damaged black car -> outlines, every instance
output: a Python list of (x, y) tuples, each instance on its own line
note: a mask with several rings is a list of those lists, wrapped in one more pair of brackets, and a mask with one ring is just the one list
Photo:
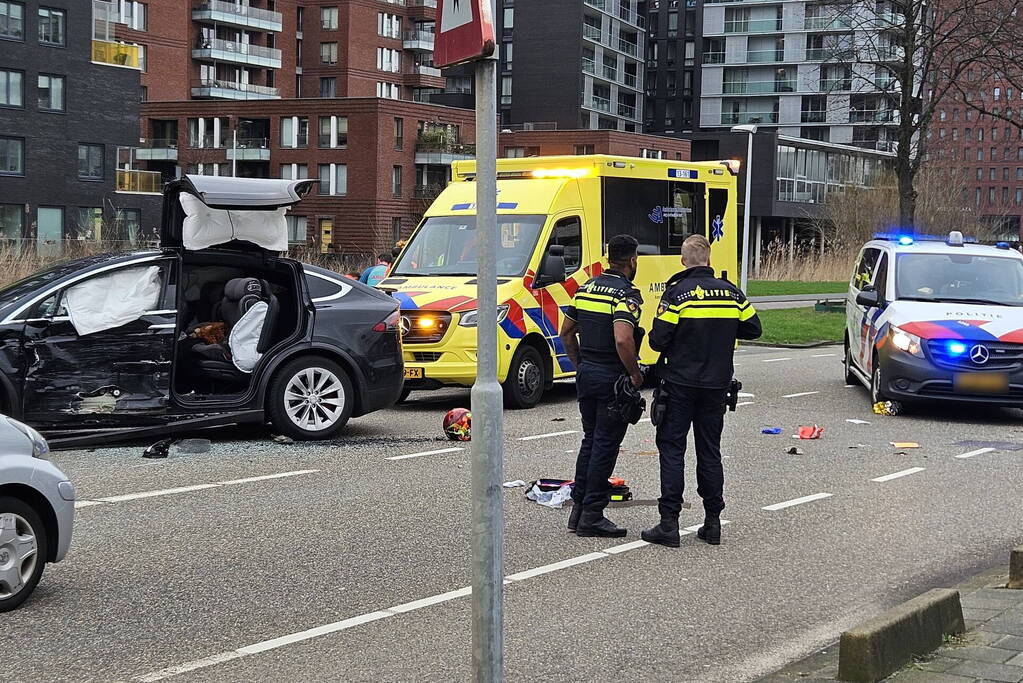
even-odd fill
[(269, 421), (276, 432), (297, 439), (326, 439), (337, 435), (351, 418), (393, 405), (402, 393), (403, 369), (397, 301), (386, 294), (331, 271), (281, 256), (287, 249), (286, 211), (309, 191), (315, 181), (300, 181), (188, 176), (169, 183), (165, 192), (160, 249), (89, 257), (61, 263), (0, 290), (0, 411), (46, 431), (57, 446), (116, 436), (138, 436), (224, 424)]

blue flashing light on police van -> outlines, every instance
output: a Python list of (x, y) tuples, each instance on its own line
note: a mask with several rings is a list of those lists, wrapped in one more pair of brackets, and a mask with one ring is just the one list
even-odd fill
[(914, 240), (911, 236), (903, 235), (899, 237), (897, 241), (899, 245), (903, 246), (907, 246), (913, 244)]
[(951, 341), (946, 344), (946, 350), (950, 356), (960, 356), (966, 353), (967, 347), (964, 343), (957, 341)]

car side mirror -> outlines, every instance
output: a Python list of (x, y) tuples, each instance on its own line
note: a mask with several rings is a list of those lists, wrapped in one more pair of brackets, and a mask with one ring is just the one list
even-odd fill
[(856, 305), (863, 306), (870, 308), (874, 308), (879, 307), (880, 301), (878, 293), (874, 287), (870, 285), (866, 285), (857, 295), (856, 300)]
[(539, 271), (534, 279), (533, 288), (541, 288), (552, 284), (566, 281), (566, 269), (563, 245), (551, 245), (541, 261), (541, 265)]

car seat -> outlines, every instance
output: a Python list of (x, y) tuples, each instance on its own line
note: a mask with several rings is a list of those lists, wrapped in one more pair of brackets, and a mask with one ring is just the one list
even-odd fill
[[(223, 289), (223, 295), (220, 301), (213, 303), (211, 311), (212, 322), (224, 322), (228, 338), (231, 330), (254, 305), (260, 302), (267, 303), (267, 310), (256, 347), (256, 352), (263, 353), (270, 345), (273, 331), (278, 313), (279, 304), (266, 280), (254, 278), (236, 278), (227, 282)], [(200, 373), (210, 379), (221, 382), (236, 383), (248, 379), (248, 374), (238, 369), (232, 361), (231, 351), (228, 340), (218, 344), (196, 344), (192, 348)]]

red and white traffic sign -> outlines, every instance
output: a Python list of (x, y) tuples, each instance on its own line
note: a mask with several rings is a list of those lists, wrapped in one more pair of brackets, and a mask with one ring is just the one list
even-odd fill
[(494, 54), (495, 44), (493, 21), (490, 0), (439, 0), (439, 27), (435, 42), (433, 62), (436, 67), (445, 67), (490, 57)]

